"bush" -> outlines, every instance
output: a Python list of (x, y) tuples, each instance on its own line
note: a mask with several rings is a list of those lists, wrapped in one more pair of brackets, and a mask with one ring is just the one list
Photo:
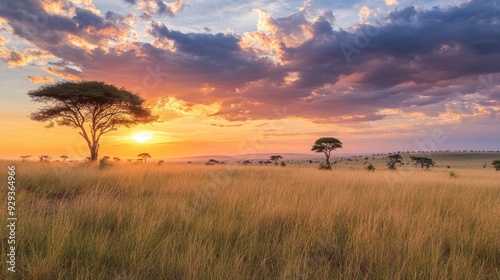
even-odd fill
[(494, 160), (492, 163), (492, 164), (496, 170), (496, 171), (500, 171), (500, 160)]
[(331, 170), (331, 166), (329, 166), (326, 164), (322, 162), (321, 161), (319, 168), (321, 170)]
[(370, 171), (374, 172), (375, 171), (375, 167), (371, 164), (369, 165), (365, 168), (369, 171)]
[(108, 158), (110, 157), (103, 157), (103, 158), (99, 160), (99, 169), (101, 170), (107, 167), (108, 165), (109, 167)]
[(286, 163), (283, 161), (282, 160), (280, 164), (282, 167), (286, 167)]
[(459, 177), (455, 174), (456, 173), (452, 171), (452, 172), (449, 173), (449, 174), (451, 178), (454, 178)]

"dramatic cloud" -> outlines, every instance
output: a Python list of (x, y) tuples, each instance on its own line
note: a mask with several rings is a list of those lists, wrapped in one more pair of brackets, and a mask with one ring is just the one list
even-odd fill
[[(497, 1), (474, 0), (459, 5), (421, 10), (414, 7), (392, 8), (389, 13), (374, 20), (375, 9), (362, 7), (359, 13), (361, 23), (346, 29), (336, 28), (334, 12), (326, 10), (314, 13), (311, 5), (285, 17), (275, 17), (260, 8), (255, 11), (259, 16), (256, 30), (240, 34), (230, 33), (200, 33), (175, 30), (160, 21), (145, 21), (148, 25), (143, 36), (139, 37), (133, 29), (134, 16), (108, 12), (103, 15), (88, 3), (84, 5), (69, 4), (59, 7), (65, 13), (53, 14), (46, 11), (47, 2), (32, 1), (3, 1), (0, 5), (0, 18), (5, 19), (15, 35), (24, 39), (44, 52), (61, 60), (42, 67), (49, 74), (68, 79), (101, 79), (130, 88), (156, 102), (155, 106), (166, 121), (185, 116), (209, 116), (234, 121), (280, 118), (284, 107), (288, 117), (304, 118), (319, 123), (358, 123), (384, 120), (402, 114), (412, 115), (419, 111), (421, 117), (453, 117), (449, 107), (453, 104), (466, 104), (475, 111), (468, 116), (497, 116), (499, 111), (498, 74), (500, 70), (500, 9)], [(184, 1), (169, 3), (161, 1), (126, 0), (144, 12), (143, 18), (151, 19), (154, 15), (174, 15), (184, 8)], [(3, 47), (0, 51), (0, 57), (12, 67), (23, 66), (36, 58), (25, 57), (30, 53), (23, 53)], [(398, 1), (386, 1), (386, 5), (396, 5)]]

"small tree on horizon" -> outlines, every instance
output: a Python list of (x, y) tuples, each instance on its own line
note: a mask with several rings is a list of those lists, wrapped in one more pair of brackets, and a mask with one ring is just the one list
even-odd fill
[(144, 162), (145, 164), (147, 159), (147, 158), (151, 158), (151, 155), (148, 153), (142, 153), (137, 156), (142, 159)]
[(62, 158), (64, 162), (69, 158), (68, 156), (64, 155), (60, 156), (60, 158)]
[(50, 161), (51, 157), (47, 155), (41, 155), (40, 157), (39, 155), (40, 162), (46, 162)]
[(118, 157), (114, 157), (113, 160), (116, 162), (118, 162), (122, 160)]
[(28, 161), (30, 157), (33, 157), (30, 155), (23, 155), (25, 156), (21, 156), (22, 161)]
[(276, 166), (277, 164), (278, 166), (279, 161), (280, 161), (284, 158), (280, 155), (272, 155), (271, 157), (270, 155), (270, 160), (274, 162)]
[(414, 156), (410, 156), (411, 161), (415, 162), (415, 164), (420, 164), (420, 165), (423, 170), (424, 166), (427, 170), (428, 169), (432, 166), (435, 166), (435, 164), (433, 160), (429, 158), (425, 157)]
[(117, 130), (119, 126), (130, 127), (153, 122), (157, 120), (158, 116), (152, 115), (151, 111), (144, 106), (145, 99), (134, 93), (103, 82), (93, 81), (64, 81), (42, 86), (36, 90), (28, 91), (28, 96), (35, 102), (42, 102), (45, 106), (30, 114), (30, 118), (35, 121), (48, 123), (47, 128), (51, 128), (55, 125), (71, 127), (77, 129), (86, 142), (90, 153), (90, 161), (97, 161), (98, 157), (99, 145), (102, 135)]
[(326, 137), (328, 138), (321, 138), (317, 140), (316, 141), (312, 147), (312, 151), (319, 153), (324, 153), (326, 158), (326, 164), (325, 169), (331, 169), (330, 159), (331, 151), (335, 150), (338, 148), (342, 148), (342, 144), (338, 139), (330, 137)]
[(395, 154), (393, 155), (389, 155), (387, 158), (388, 162), (387, 165), (389, 169), (394, 170), (396, 169), (396, 163), (402, 164), (402, 159), (403, 159), (401, 155), (399, 154)]

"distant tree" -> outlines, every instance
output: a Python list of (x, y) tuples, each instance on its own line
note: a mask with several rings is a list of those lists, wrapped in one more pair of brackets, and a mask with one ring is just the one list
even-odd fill
[(209, 159), (205, 164), (207, 165), (211, 165), (220, 164), (221, 162), (217, 160), (213, 159)]
[(149, 109), (144, 106), (145, 99), (124, 89), (103, 82), (91, 81), (82, 81), (76, 82), (64, 81), (42, 86), (36, 90), (28, 92), (29, 97), (35, 102), (40, 102), (46, 105), (40, 109), (31, 113), (30, 118), (35, 121), (48, 122), (47, 128), (53, 127), (55, 123), (60, 126), (67, 126), (78, 129), (80, 134), (85, 140), (90, 152), (90, 160), (95, 162), (98, 158), (99, 144), (102, 135), (115, 130), (121, 126), (130, 127), (155, 121), (159, 118), (153, 115)]
[(122, 160), (118, 157), (113, 157), (113, 160), (116, 162), (118, 162)]
[(22, 161), (28, 161), (31, 156), (32, 155), (23, 155), (25, 156), (21, 156)]
[(499, 171), (500, 169), (500, 160), (494, 160), (492, 163), (492, 164), (496, 170), (497, 171)]
[(429, 158), (425, 157), (414, 156), (410, 156), (411, 161), (415, 163), (417, 166), (419, 163), (422, 169), (425, 167), (427, 169), (428, 169), (432, 166), (435, 166), (435, 164), (433, 160)]
[(164, 160), (159, 160), (158, 163), (158, 165), (162, 165), (160, 164), (164, 163)]
[(274, 162), (276, 166), (277, 164), (278, 166), (279, 161), (284, 158), (280, 155), (272, 155), (271, 157), (270, 155), (270, 160)]
[(326, 158), (326, 165), (324, 169), (331, 169), (330, 158), (331, 151), (336, 149), (338, 148), (342, 148), (342, 144), (338, 139), (334, 138), (321, 138), (317, 140), (316, 141), (311, 150), (316, 152), (319, 153), (324, 153)]
[(402, 159), (403, 159), (401, 155), (399, 154), (395, 154), (393, 155), (389, 155), (387, 158), (388, 161), (387, 166), (390, 168), (388, 169), (394, 170), (396, 169), (396, 165), (398, 162), (401, 166), (403, 164)]
[(46, 162), (50, 161), (51, 157), (47, 155), (43, 155), (39, 156), (40, 161), (42, 162)]
[(64, 162), (69, 158), (68, 156), (64, 155), (60, 156), (60, 158), (62, 158)]
[(250, 160), (246, 160), (242, 162), (243, 165), (252, 164), (252, 161)]
[(107, 161), (111, 158), (108, 156), (103, 156), (103, 159)]
[(137, 156), (142, 159), (144, 162), (145, 164), (147, 159), (147, 158), (151, 158), (151, 155), (148, 153), (142, 153)]
[[(281, 161), (280, 165), (283, 167), (286, 167), (286, 165), (285, 161)], [(300, 164), (299, 163), (299, 165), (300, 165)]]

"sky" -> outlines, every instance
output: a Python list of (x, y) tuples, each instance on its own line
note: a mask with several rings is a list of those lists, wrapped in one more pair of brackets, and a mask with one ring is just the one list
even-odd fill
[(408, 0), (306, 1), (164, 0), (73, 0), (63, 1), (41, 0), (0, 1), (0, 127), (0, 158), (17, 158), (21, 155), (51, 155), (54, 159), (64, 154), (76, 160), (88, 156), (88, 149), (76, 130), (66, 127), (45, 128), (43, 123), (34, 122), (27, 116), (42, 105), (30, 101), (27, 93), (45, 84), (66, 80), (97, 80), (124, 87), (146, 98), (148, 105), (159, 117), (159, 122), (120, 130), (104, 135), (101, 141), (101, 155), (135, 158), (138, 153), (147, 152), (155, 158), (169, 158), (199, 155), (236, 155), (260, 153), (309, 153), (313, 142), (320, 137), (334, 137), (343, 142), (342, 153), (373, 153), (397, 151), (460, 150), (500, 150), (500, 1), (412, 1)]

